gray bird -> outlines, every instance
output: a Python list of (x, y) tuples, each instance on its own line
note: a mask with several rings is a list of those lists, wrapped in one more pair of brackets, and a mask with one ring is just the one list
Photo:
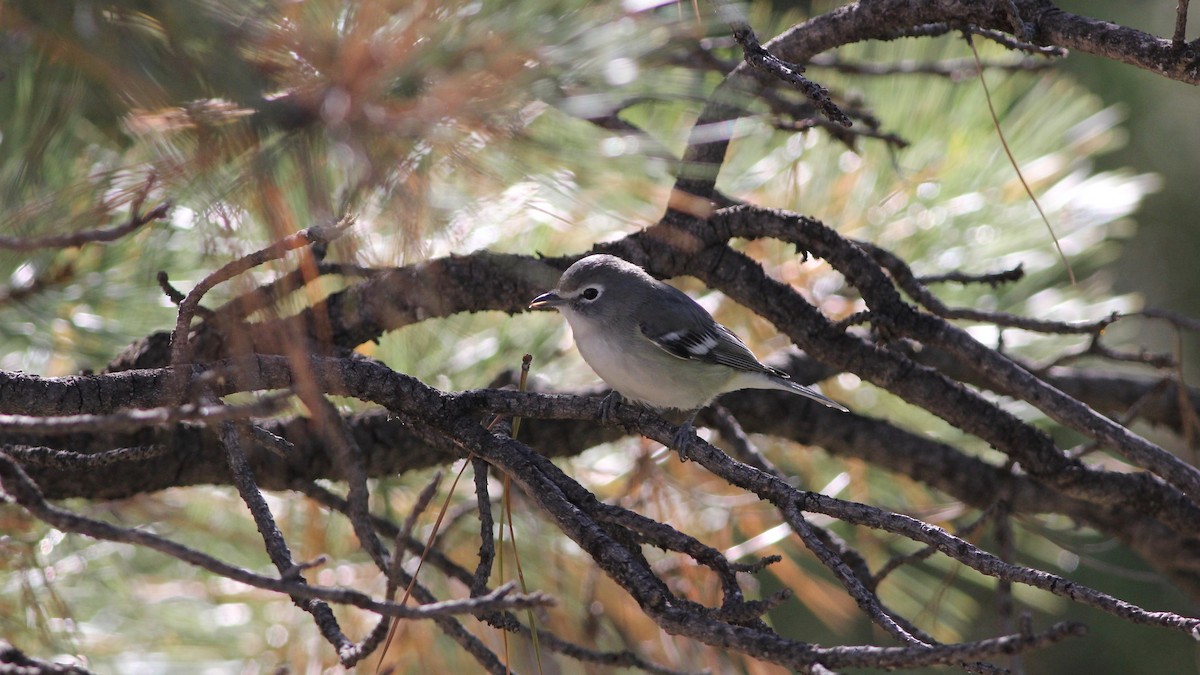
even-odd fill
[(801, 395), (846, 413), (845, 407), (809, 388), (792, 381), (787, 374), (761, 363), (740, 339), (682, 291), (657, 280), (637, 266), (613, 256), (600, 254), (578, 260), (563, 273), (556, 288), (533, 299), (529, 308), (556, 308), (569, 321), (577, 348), (587, 364), (614, 390), (605, 401), (605, 415), (611, 414), (620, 397), (657, 408), (675, 409), (692, 412), (672, 440), (684, 459), (694, 431), (693, 422), (698, 411), (722, 393), (748, 388), (779, 390)]

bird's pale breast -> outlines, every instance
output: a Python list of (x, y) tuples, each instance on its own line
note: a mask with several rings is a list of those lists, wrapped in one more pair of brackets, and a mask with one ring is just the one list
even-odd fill
[(651, 343), (632, 326), (628, 342), (640, 348), (623, 349), (605, 336), (606, 330), (601, 330), (588, 318), (568, 316), (578, 350), (588, 364), (607, 384), (626, 398), (656, 407), (689, 410), (703, 406), (723, 391), (734, 373), (727, 368), (683, 360), (667, 353)]

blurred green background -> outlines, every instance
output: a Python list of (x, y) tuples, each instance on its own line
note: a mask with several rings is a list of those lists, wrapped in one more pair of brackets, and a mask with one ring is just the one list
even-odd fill
[[(1098, 159), (1100, 167), (1127, 166), (1162, 176), (1162, 189), (1147, 197), (1138, 214), (1138, 235), (1123, 246), (1118, 264), (1117, 290), (1144, 293), (1148, 305), (1173, 309), (1193, 317), (1200, 316), (1200, 270), (1195, 263), (1200, 250), (1200, 228), (1195, 214), (1200, 183), (1200, 115), (1200, 88), (1172, 81), (1142, 70), (1085, 54), (1074, 54), (1064, 63), (1064, 69), (1108, 104), (1119, 106), (1126, 118), (1122, 125), (1129, 133), (1129, 142), (1121, 152)], [(1145, 0), (1065, 0), (1056, 4), (1065, 10), (1137, 28), (1160, 37), (1174, 34), (1176, 3)], [(1149, 324), (1141, 338), (1163, 352), (1172, 350), (1173, 335), (1161, 325)], [(1194, 339), (1186, 342), (1186, 369), (1193, 381), (1200, 375), (1200, 347)], [(1200, 10), (1191, 6), (1188, 40), (1195, 40), (1200, 33)]]

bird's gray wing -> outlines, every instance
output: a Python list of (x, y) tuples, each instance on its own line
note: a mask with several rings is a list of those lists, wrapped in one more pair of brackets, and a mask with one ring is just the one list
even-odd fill
[(639, 324), (642, 334), (666, 352), (679, 358), (723, 365), (739, 370), (757, 372), (786, 377), (779, 372), (762, 364), (745, 344), (730, 330), (713, 319), (710, 314), (684, 293), (676, 290), (677, 295), (672, 293), (669, 300), (665, 302)]

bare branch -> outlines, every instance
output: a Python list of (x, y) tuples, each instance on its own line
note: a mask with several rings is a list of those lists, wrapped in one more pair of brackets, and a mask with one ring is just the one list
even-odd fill
[(746, 63), (792, 85), (817, 107), (827, 119), (842, 126), (851, 126), (851, 120), (831, 99), (826, 89), (803, 76), (803, 67), (785, 62), (771, 54), (767, 49), (763, 48), (750, 25), (729, 5), (719, 3), (732, 27), (735, 38), (742, 47)]
[(227, 264), (203, 279), (193, 288), (179, 305), (178, 317), (171, 339), (171, 364), (182, 364), (190, 362), (190, 351), (188, 335), (192, 319), (204, 295), (215, 286), (269, 261), (281, 258), (290, 250), (322, 242), (327, 243), (341, 236), (345, 229), (353, 225), (353, 219), (347, 218), (335, 224), (311, 227), (288, 236), (272, 245)]
[(164, 457), (170, 453), (164, 446), (143, 446), (128, 448), (122, 448), (96, 453), (80, 453), (46, 447), (36, 447), (12, 445), (2, 445), (0, 452), (19, 460), (25, 465), (49, 468), (61, 471), (71, 471), (88, 472), (110, 466), (127, 466), (131, 463)]
[[(964, 331), (938, 318), (916, 312), (900, 300), (896, 291), (858, 246), (848, 245), (836, 234), (816, 221), (793, 214), (743, 207), (722, 210), (706, 226), (717, 231), (708, 236), (770, 236), (795, 244), (827, 260), (856, 286), (879, 320), (886, 319), (889, 330), (899, 332), (951, 353), (1007, 394), (1026, 400), (1056, 421), (1106, 443), (1138, 465), (1150, 469), (1187, 495), (1193, 503), (1200, 497), (1200, 471), (1124, 427), (1057, 390), (1006, 357), (979, 344)], [(739, 255), (719, 251), (721, 264), (696, 274), (778, 324), (799, 344), (829, 363), (849, 363), (845, 351), (826, 348), (836, 340), (849, 349), (848, 340), (836, 337), (825, 319), (799, 298), (785, 298), (791, 291), (763, 276), (761, 269), (737, 261)], [(996, 443), (1036, 476), (1059, 475), (1065, 488), (1069, 471), (1062, 453), (1045, 439), (1026, 438), (1018, 448), (982, 427), (963, 404), (971, 395), (963, 392), (935, 401), (928, 390), (915, 386), (912, 374), (902, 382), (872, 377), (875, 382), (935, 412), (955, 425)], [(773, 303), (764, 302), (763, 288), (779, 288)], [(717, 268), (739, 277), (736, 289), (732, 279), (718, 278)], [(1028, 427), (1021, 434), (1041, 435)], [(803, 316), (805, 326), (799, 330), (797, 318)], [(992, 411), (991, 404), (980, 401), (980, 405)], [(1043, 448), (1032, 455), (1029, 451), (1035, 447)], [(823, 339), (814, 339), (819, 329)], [(957, 398), (953, 406), (943, 404)]]
[(29, 435), (60, 435), (89, 432), (101, 432), (110, 433), (171, 424), (183, 421), (194, 421), (201, 420), (209, 423), (271, 415), (281, 410), (291, 394), (266, 396), (250, 404), (238, 405), (217, 405), (207, 406), (188, 404), (175, 407), (159, 407), (146, 410), (132, 409), (105, 415), (81, 414), (77, 415), (51, 416), (16, 415), (0, 414), (0, 432), (17, 433)]
[(145, 213), (140, 213), (141, 199), (136, 199), (129, 220), (122, 225), (109, 229), (102, 229), (28, 239), (18, 237), (0, 236), (0, 250), (27, 251), (51, 248), (57, 249), (80, 246), (90, 243), (105, 243), (118, 240), (152, 222), (166, 217), (172, 206), (171, 201), (164, 202)]
[[(501, 609), (518, 609), (537, 606), (548, 606), (554, 602), (540, 592), (528, 595), (513, 594), (511, 585), (502, 587), (484, 597), (412, 606), (374, 600), (365, 594), (348, 589), (313, 586), (295, 578), (290, 579), (266, 577), (229, 564), (145, 530), (120, 527), (66, 511), (45, 502), (35, 485), (15, 462), (0, 453), (0, 483), (8, 495), (37, 518), (57, 528), (99, 539), (144, 546), (222, 576), (254, 587), (286, 594), (299, 598), (350, 605), (388, 616), (406, 619), (429, 619)], [(300, 568), (295, 565), (287, 571)]]
[[(865, 505), (840, 500), (816, 493), (798, 491), (783, 481), (736, 462), (710, 445), (703, 444), (701, 456), (694, 458), (707, 469), (736, 485), (754, 492), (782, 509), (797, 507), (801, 510), (825, 514), (853, 524), (863, 525), (902, 535), (915, 541), (934, 546), (939, 551), (989, 576), (1027, 585), (1091, 606), (1132, 622), (1169, 628), (1189, 634), (1200, 629), (1200, 619), (1184, 617), (1171, 612), (1151, 612), (1103, 593), (1051, 574), (1010, 564), (936, 527), (902, 515), (890, 513)], [(652, 429), (651, 436), (657, 439), (665, 428)]]

